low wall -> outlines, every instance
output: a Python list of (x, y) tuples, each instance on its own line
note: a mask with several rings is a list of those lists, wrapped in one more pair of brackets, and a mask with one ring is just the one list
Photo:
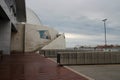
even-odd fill
[(61, 64), (62, 65), (72, 65), (87, 64), (119, 64), (120, 62), (120, 52), (103, 52), (93, 51), (79, 50), (41, 50), (40, 53), (41, 54), (45, 56), (46, 57), (53, 58), (57, 58), (57, 63)]
[(56, 61), (59, 62), (57, 63), (64, 65), (73, 65), (76, 64), (74, 65), (83, 64), (119, 64), (120, 62), (120, 52), (58, 52), (57, 59), (60, 59)]
[(50, 49), (52, 50), (40, 50), (39, 52), (40, 54), (46, 56), (44, 57), (57, 58), (57, 53), (60, 52), (88, 52), (90, 51), (80, 50), (72, 50), (60, 49), (52, 49), (54, 50)]

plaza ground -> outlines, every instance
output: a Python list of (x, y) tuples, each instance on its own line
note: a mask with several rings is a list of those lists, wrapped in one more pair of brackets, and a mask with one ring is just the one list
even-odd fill
[(27, 54), (13, 54), (9, 56), (3, 56), (3, 58), (0, 62), (0, 80), (88, 80), (88, 79), (80, 75), (79, 75), (68, 69), (67, 68), (58, 66), (58, 64), (53, 61), (49, 60), (51, 59), (45, 58), (39, 54), (29, 53)]

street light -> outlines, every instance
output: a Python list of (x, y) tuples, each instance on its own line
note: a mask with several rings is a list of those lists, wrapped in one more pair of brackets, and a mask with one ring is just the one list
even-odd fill
[(104, 28), (105, 40), (105, 48), (107, 45), (106, 34), (106, 23), (107, 19), (103, 19), (102, 21), (104, 22)]

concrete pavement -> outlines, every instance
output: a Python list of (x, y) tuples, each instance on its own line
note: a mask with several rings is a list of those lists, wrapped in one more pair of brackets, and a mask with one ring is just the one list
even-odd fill
[(120, 65), (119, 64), (117, 65), (81, 65), (77, 66), (79, 65), (75, 66), (67, 66), (70, 68), (78, 72), (90, 77), (96, 80), (120, 80)]

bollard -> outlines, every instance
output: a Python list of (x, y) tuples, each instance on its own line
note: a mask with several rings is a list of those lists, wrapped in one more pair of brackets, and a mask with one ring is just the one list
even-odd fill
[(4, 51), (0, 50), (0, 60), (4, 59), (3, 58), (3, 52)]
[(60, 64), (60, 54), (58, 52), (57, 57), (57, 63)]

